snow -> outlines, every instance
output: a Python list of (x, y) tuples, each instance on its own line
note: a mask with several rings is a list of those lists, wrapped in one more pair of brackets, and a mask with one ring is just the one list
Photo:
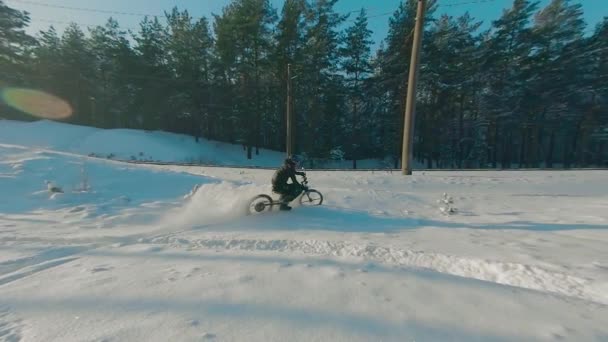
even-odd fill
[[(284, 159), (284, 153), (261, 149), (259, 155), (253, 153), (251, 161), (247, 159), (243, 146), (202, 139), (197, 142), (192, 136), (156, 131), (146, 131), (127, 129), (102, 129), (68, 124), (46, 120), (24, 122), (0, 119), (0, 143), (19, 145), (38, 148), (50, 148), (54, 150), (123, 161), (136, 161), (159, 162), (258, 167), (274, 167)], [(315, 162), (315, 167), (348, 169), (352, 168), (352, 161), (322, 160)], [(357, 161), (358, 168), (391, 168), (392, 164), (382, 160), (366, 159)]]
[[(245, 216), (247, 200), (259, 193), (270, 193), (271, 170), (228, 168), (140, 165), (86, 156), (92, 152), (127, 156), (141, 149), (146, 156), (176, 161), (193, 155), (175, 135), (124, 130), (103, 131), (46, 121), (34, 123), (0, 122), (0, 341), (471, 341), (606, 341), (608, 336), (608, 175), (605, 171), (416, 172), (410, 177), (384, 171), (353, 172), (307, 171), (311, 185), (325, 195), (323, 207), (295, 207), (291, 213), (273, 212), (257, 216)], [(225, 147), (207, 150), (205, 158), (242, 164), (244, 152)], [(444, 193), (452, 197), (456, 213), (446, 214), (439, 210)], [(272, 165), (273, 153), (264, 151), (258, 159)], [(62, 189), (63, 193), (49, 192), (47, 182)]]
[(101, 129), (83, 126), (72, 125), (46, 120), (31, 122), (23, 122), (7, 120), (0, 120), (0, 143), (11, 144), (42, 148), (50, 148), (61, 151), (121, 160), (136, 160), (227, 165), (244, 166), (273, 166), (284, 158), (285, 154), (261, 149), (259, 156), (254, 155), (252, 160), (247, 160), (242, 146), (223, 143), (202, 139), (197, 143), (193, 137), (189, 136), (158, 131), (145, 131), (126, 129)]

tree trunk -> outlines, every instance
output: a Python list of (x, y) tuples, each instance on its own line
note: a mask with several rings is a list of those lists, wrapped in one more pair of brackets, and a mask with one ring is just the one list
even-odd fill
[(526, 142), (527, 136), (525, 127), (523, 127), (522, 130), (521, 142), (520, 149), (519, 164), (519, 168), (524, 168), (526, 161)]
[[(359, 73), (356, 71), (355, 76), (354, 93), (355, 95), (353, 99), (353, 123), (352, 121), (353, 133), (351, 139), (352, 153), (353, 165), (353, 169), (357, 169), (357, 165), (356, 160), (358, 157), (358, 147), (356, 146), (357, 140), (360, 137), (359, 124), (358, 101), (359, 89), (358, 90)], [(356, 62), (358, 66), (358, 59)]]
[[(510, 147), (511, 145), (507, 143), (503, 143), (502, 154), (501, 163), (501, 167), (504, 169), (510, 169), (511, 167), (511, 149)], [(508, 136), (508, 138), (507, 142), (511, 142), (512, 140), (512, 133), (510, 132)]]
[(499, 133), (498, 125), (498, 121), (495, 122), (493, 139), (492, 160), (492, 166), (495, 170), (497, 167), (498, 147), (498, 131)]
[(596, 166), (601, 167), (605, 166), (604, 164), (605, 158), (608, 159), (604, 155), (604, 141), (600, 141), (597, 155), (596, 160)]
[(575, 127), (574, 135), (570, 143), (566, 142), (566, 146), (568, 146), (569, 147), (565, 150), (569, 150), (568, 159), (568, 168), (571, 167), (573, 161), (576, 166), (577, 156), (576, 157), (577, 148), (577, 144), (580, 133), (580, 128), (581, 124), (582, 123), (578, 122)]
[(553, 158), (555, 143), (555, 132), (553, 129), (551, 132), (549, 143), (549, 150), (547, 154), (546, 163), (546, 167), (549, 168), (553, 168)]
[(581, 123), (579, 122), (576, 127), (576, 129), (572, 142), (572, 151), (574, 159), (574, 165), (576, 166), (580, 166), (583, 153), (583, 149), (581, 148), (582, 142), (580, 144), (579, 141), (581, 138), (582, 134), (581, 129)]
[(527, 168), (532, 167), (534, 162), (534, 150), (535, 144), (534, 146), (535, 140), (534, 131), (533, 127), (528, 127), (527, 133), (526, 152), (526, 162), (525, 164)]
[(458, 143), (458, 152), (457, 156), (458, 160), (458, 168), (462, 170), (463, 162), (463, 148), (462, 144), (464, 132), (464, 102), (465, 96), (466, 95), (462, 94), (460, 104), (459, 122)]
[(255, 136), (254, 140), (255, 146), (255, 151), (256, 155), (259, 155), (259, 151), (261, 136), (261, 127), (262, 115), (260, 105), (260, 79), (258, 61), (258, 48), (256, 43), (255, 50), (255, 89), (254, 93), (255, 99), (255, 108), (256, 114), (255, 123), (254, 128), (255, 126)]

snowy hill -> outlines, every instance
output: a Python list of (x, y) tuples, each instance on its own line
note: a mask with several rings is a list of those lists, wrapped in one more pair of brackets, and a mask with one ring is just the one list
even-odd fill
[[(124, 130), (104, 131), (43, 121), (29, 124), (2, 121), (0, 129), (0, 341), (472, 341), (605, 341), (608, 335), (608, 175), (605, 171), (515, 172), (416, 172), (411, 178), (387, 172), (308, 172), (311, 185), (323, 192), (326, 201), (322, 207), (297, 207), (290, 213), (274, 212), (259, 216), (245, 216), (245, 206), (252, 195), (269, 192), (270, 170), (140, 165), (86, 157), (91, 152), (128, 156), (146, 147), (145, 156), (176, 161), (193, 156), (183, 147), (191, 143), (196, 152), (213, 145), (182, 141), (179, 136)], [(222, 162), (243, 162), (241, 152), (222, 145), (208, 153)], [(454, 215), (445, 215), (437, 202), (446, 193), (453, 197)], [(270, 164), (273, 153), (260, 155)]]
[(274, 166), (279, 165), (284, 157), (284, 153), (265, 150), (261, 150), (259, 156), (254, 156), (252, 160), (247, 160), (242, 146), (210, 141), (202, 138), (197, 144), (193, 137), (158, 131), (150, 132), (138, 130), (122, 129), (101, 129), (90, 127), (73, 125), (45, 120), (27, 122), (0, 120), (0, 143), (44, 148), (87, 155), (93, 155), (105, 158), (109, 156), (113, 159), (124, 160), (138, 160), (189, 163), (194, 163), (242, 166)]
[[(54, 121), (44, 120), (32, 122), (25, 122), (0, 119), (0, 143), (42, 148), (125, 161), (133, 160), (176, 163), (187, 163), (209, 165), (275, 167), (281, 164), (285, 154), (280, 152), (261, 149), (259, 155), (253, 155), (252, 159), (248, 160), (242, 146), (202, 139), (197, 143), (194, 138), (190, 136), (159, 131), (147, 131), (127, 129), (100, 129), (91, 127), (74, 125)], [(316, 162), (316, 167), (352, 169), (352, 161), (342, 161), (322, 160)], [(358, 168), (382, 168), (392, 167), (390, 163), (380, 160), (369, 159), (358, 161)]]

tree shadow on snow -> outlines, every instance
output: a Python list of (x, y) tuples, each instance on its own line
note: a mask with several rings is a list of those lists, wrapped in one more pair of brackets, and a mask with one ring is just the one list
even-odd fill
[[(381, 215), (374, 215), (366, 211), (339, 209), (320, 206), (322, 207), (298, 207), (289, 212), (276, 212), (270, 213), (266, 218), (262, 215), (254, 218), (256, 226), (263, 228), (268, 228), (290, 230), (320, 230), (344, 232), (388, 232), (411, 228), (415, 228), (419, 226), (419, 220), (414, 218), (405, 218)], [(242, 221), (246, 224), (250, 221)]]
[[(107, 296), (102, 299), (79, 296), (73, 296), (69, 298), (56, 299), (50, 298), (20, 299), (2, 298), (3, 303), (21, 313), (31, 311), (39, 312), (44, 308), (54, 315), (61, 313), (72, 316), (74, 312), (93, 313), (111, 313), (117, 320), (124, 319), (120, 314), (147, 313), (168, 313), (185, 314), (198, 320), (208, 320), (212, 318), (229, 320), (228, 326), (238, 326), (240, 321), (247, 323), (253, 320), (260, 322), (262, 327), (271, 325), (264, 322), (272, 322), (294, 324), (316, 331), (320, 328), (340, 329), (349, 334), (353, 333), (375, 339), (400, 341), (404, 340), (463, 341), (507, 341), (504, 337), (488, 335), (487, 333), (470, 331), (454, 326), (443, 326), (411, 319), (399, 322), (383, 320), (362, 314), (292, 307), (270, 303), (244, 303), (198, 298), (179, 299), (171, 298), (114, 298)], [(265, 334), (272, 334), (271, 330)]]

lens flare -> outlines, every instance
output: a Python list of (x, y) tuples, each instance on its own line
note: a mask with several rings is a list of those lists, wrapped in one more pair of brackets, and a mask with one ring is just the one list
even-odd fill
[(1, 98), (5, 103), (14, 108), (23, 112), (37, 117), (49, 119), (64, 119), (72, 115), (73, 111), (69, 103), (54, 95), (36, 90), (21, 88), (6, 88), (1, 91)]

